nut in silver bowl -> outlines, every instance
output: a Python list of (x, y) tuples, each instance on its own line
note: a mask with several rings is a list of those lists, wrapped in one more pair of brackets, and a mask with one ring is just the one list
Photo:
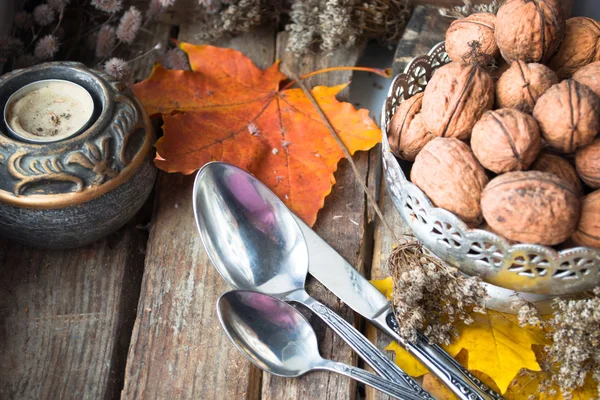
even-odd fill
[(387, 138), (387, 128), (397, 108), (402, 101), (424, 90), (436, 70), (451, 61), (445, 51), (444, 43), (439, 43), (426, 55), (415, 58), (407, 65), (405, 72), (396, 76), (392, 83), (382, 111), (382, 146), (384, 174), (389, 194), (397, 210), (418, 239), (437, 256), (466, 274), (480, 277), (487, 283), (511, 290), (542, 295), (574, 295), (600, 285), (600, 250), (591, 248), (579, 247), (557, 251), (550, 247), (533, 244), (511, 244), (497, 235), (481, 229), (472, 229), (449, 211), (434, 206), (425, 194), (408, 180), (399, 163), (391, 151)]

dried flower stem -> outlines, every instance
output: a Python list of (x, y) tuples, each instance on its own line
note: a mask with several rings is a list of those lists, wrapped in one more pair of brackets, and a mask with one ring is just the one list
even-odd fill
[(400, 241), (393, 230), (390, 226), (380, 210), (376, 201), (368, 189), (366, 185), (360, 177), (360, 173), (353, 160), (352, 156), (338, 135), (323, 111), (307, 88), (299, 77), (292, 73), (289, 75), (300, 87), (317, 111), (321, 118), (324, 124), (330, 132), (343, 152), (346, 158), (349, 162), (356, 178), (370, 202), (386, 229), (388, 229), (393, 239), (399, 243)]

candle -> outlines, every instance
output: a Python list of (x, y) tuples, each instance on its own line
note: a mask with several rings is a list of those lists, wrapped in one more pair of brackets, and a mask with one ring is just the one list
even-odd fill
[(94, 109), (93, 99), (88, 91), (79, 85), (69, 81), (49, 79), (31, 83), (21, 88), (10, 96), (4, 110), (4, 119), (9, 130), (15, 135), (26, 140), (36, 142), (51, 142), (65, 139), (79, 133), (82, 129), (86, 128), (92, 117)]

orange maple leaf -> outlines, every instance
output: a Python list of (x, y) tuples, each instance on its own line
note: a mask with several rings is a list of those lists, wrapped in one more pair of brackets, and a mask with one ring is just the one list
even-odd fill
[[(335, 182), (334, 173), (340, 160), (344, 154), (322, 121), (317, 111), (301, 89), (280, 89), (281, 82), (289, 78), (280, 72), (277, 63), (263, 71), (256, 67), (251, 60), (238, 51), (210, 46), (198, 46), (182, 43), (180, 47), (188, 54), (192, 71), (175, 71), (156, 66), (148, 79), (134, 86), (134, 92), (150, 115), (162, 114), (164, 136), (158, 140), (155, 163), (161, 170), (191, 174), (209, 161), (217, 160), (232, 163), (252, 173), (278, 195), (299, 217), (312, 226), (320, 209)], [(310, 91), (351, 154), (359, 150), (368, 150), (381, 140), (380, 130), (364, 109), (356, 110), (351, 104), (338, 101), (335, 96), (347, 85), (332, 87), (316, 87)]]

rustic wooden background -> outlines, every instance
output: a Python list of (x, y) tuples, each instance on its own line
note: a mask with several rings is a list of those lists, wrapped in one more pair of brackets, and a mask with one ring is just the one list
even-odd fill
[[(0, 399), (274, 399), (381, 399), (387, 397), (338, 375), (320, 372), (298, 379), (284, 379), (264, 374), (244, 359), (234, 348), (218, 326), (214, 302), (227, 288), (207, 258), (194, 224), (191, 197), (193, 176), (160, 173), (154, 193), (136, 218), (119, 231), (96, 243), (82, 248), (63, 251), (36, 250), (4, 240), (0, 240)], [(362, 191), (347, 162), (341, 161), (336, 176), (337, 182), (319, 214), (315, 230), (366, 277), (377, 279), (387, 277), (385, 262), (392, 245), (391, 237), (375, 219)], [(241, 50), (263, 69), (279, 58), (283, 72), (292, 71), (298, 75), (327, 66), (355, 65), (363, 46), (330, 54), (313, 54), (295, 58), (285, 52), (287, 34), (267, 25), (245, 36), (212, 43)], [(397, 50), (393, 63), (395, 72), (399, 72), (413, 56), (423, 54), (442, 39), (450, 21), (441, 17), (433, 6), (417, 6)], [(354, 156), (362, 178), (379, 200), (386, 216), (394, 225), (398, 236), (408, 231), (387, 197), (381, 181), (380, 151), (378, 147)], [(170, 36), (196, 44), (199, 24), (172, 16), (151, 26), (143, 44), (148, 50), (158, 42), (166, 45)], [(382, 349), (389, 342), (383, 335), (368, 327), (335, 297), (316, 282), (309, 281), (309, 292), (362, 330)], [(314, 317), (322, 356), (356, 365), (363, 365), (344, 343)], [(337, 72), (312, 78), (307, 84), (333, 85), (350, 81), (351, 72)], [(142, 60), (136, 63), (136, 76), (139, 80), (148, 76), (152, 65)], [(453, 0), (438, 0), (436, 4), (461, 3)]]
[[(216, 298), (228, 289), (207, 258), (195, 226), (191, 198), (193, 176), (159, 173), (155, 191), (142, 211), (126, 227), (93, 245), (66, 251), (35, 250), (5, 240), (0, 243), (0, 399), (227, 399), (345, 399), (386, 397), (337, 374), (320, 372), (298, 379), (284, 379), (265, 374), (249, 363), (231, 344), (219, 327), (215, 311)], [(340, 162), (333, 191), (326, 199), (314, 229), (366, 277), (380, 278), (387, 275), (383, 264), (392, 240), (376, 224), (372, 211), (346, 160)], [(241, 37), (216, 41), (216, 45), (234, 48), (244, 52), (262, 69), (281, 59), (281, 71), (301, 74), (329, 66), (355, 65), (365, 45), (328, 54), (312, 54), (297, 58), (285, 52), (287, 33), (265, 26)], [(434, 7), (417, 7), (396, 56), (397, 66), (439, 42), (449, 21), (443, 21)], [(194, 44), (200, 25), (191, 21), (175, 25), (166, 21), (149, 26), (152, 34), (145, 36), (144, 48), (150, 49), (158, 42), (166, 44), (170, 36)], [(322, 356), (355, 365), (363, 366), (351, 349), (314, 317)], [(375, 195), (380, 191), (380, 151), (378, 147), (368, 152), (359, 152), (354, 158), (363, 179)], [(365, 332), (367, 328), (342, 302), (312, 279), (307, 291)], [(306, 84), (336, 85), (351, 80), (351, 72), (336, 72), (311, 78)], [(151, 64), (141, 61), (136, 64), (136, 78), (141, 79), (149, 75)], [(369, 330), (372, 338), (383, 348), (386, 344), (386, 339)], [(382, 203), (388, 214), (396, 215), (383, 194)], [(399, 233), (405, 229), (396, 217)]]

